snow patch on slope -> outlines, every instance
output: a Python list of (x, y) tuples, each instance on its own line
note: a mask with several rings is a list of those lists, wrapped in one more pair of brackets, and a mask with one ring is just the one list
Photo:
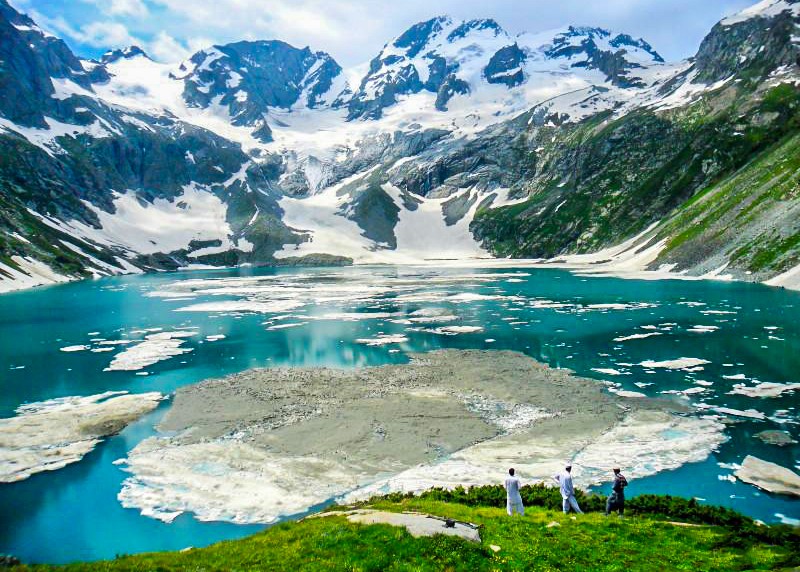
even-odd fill
[(83, 203), (97, 214), (102, 228), (96, 229), (76, 220), (60, 224), (62, 230), (70, 229), (71, 233), (104, 245), (121, 247), (137, 253), (169, 252), (186, 248), (191, 240), (221, 240), (226, 251), (234, 247), (229, 237), (232, 231), (226, 219), (227, 205), (212, 193), (198, 184), (185, 185), (182, 194), (172, 200), (157, 198), (151, 204), (139, 199), (135, 192), (117, 193), (114, 200), (115, 213), (109, 213), (87, 202)]
[(10, 258), (19, 268), (18, 270), (0, 261), (0, 293), (24, 289), (36, 286), (71, 281), (72, 277), (60, 274), (54, 271), (46, 264), (33, 258), (14, 255)]

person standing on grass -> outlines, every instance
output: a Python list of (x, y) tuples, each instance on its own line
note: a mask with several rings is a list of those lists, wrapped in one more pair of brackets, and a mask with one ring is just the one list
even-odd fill
[(605, 515), (608, 516), (613, 509), (617, 508), (619, 517), (623, 516), (624, 510), (624, 504), (625, 500), (624, 495), (624, 489), (628, 484), (627, 479), (621, 473), (619, 468), (614, 468), (614, 482), (612, 488), (612, 492), (609, 496), (606, 504)]
[(554, 479), (559, 485), (562, 498), (562, 506), (564, 514), (568, 513), (571, 507), (576, 513), (582, 514), (582, 511), (579, 506), (575, 497), (575, 492), (571, 472), (572, 467), (569, 463), (563, 472), (554, 476)]
[(520, 482), (519, 478), (515, 476), (515, 469), (511, 467), (508, 471), (509, 475), (506, 479), (504, 485), (507, 492), (507, 511), (509, 516), (512, 516), (515, 510), (519, 515), (524, 515), (524, 508), (520, 493)]

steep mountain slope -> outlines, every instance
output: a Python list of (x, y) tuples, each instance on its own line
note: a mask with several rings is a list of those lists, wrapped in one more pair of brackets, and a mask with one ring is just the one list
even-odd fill
[(596, 28), (570, 27), (549, 33), (510, 35), (491, 19), (458, 22), (443, 16), (417, 24), (387, 44), (368, 66), (344, 71), (330, 55), (276, 41), (249, 41), (208, 48), (177, 65), (157, 63), (136, 47), (110, 52), (97, 61), (79, 60), (67, 46), (0, 1), (0, 290), (71, 278), (200, 264), (342, 262), (411, 262), (503, 256), (545, 258), (596, 251), (643, 233), (636, 247), (650, 247), (649, 265), (698, 274), (726, 272), (739, 278), (765, 280), (785, 272), (778, 282), (793, 285), (798, 259), (797, 212), (800, 57), (800, 3), (793, 0), (766, 0), (715, 25), (691, 60), (669, 64), (644, 40)]

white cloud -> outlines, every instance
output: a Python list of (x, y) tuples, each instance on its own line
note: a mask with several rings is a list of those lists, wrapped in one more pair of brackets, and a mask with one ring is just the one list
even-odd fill
[(571, 24), (602, 26), (644, 37), (670, 60), (691, 55), (712, 25), (722, 17), (749, 4), (754, 0), (610, 0), (594, 3), (581, 0), (496, 0), (491, 3), (480, 0), (273, 0), (216, 0), (212, 2), (198, 2), (194, 0), (149, 0), (174, 15), (167, 30), (174, 38), (202, 35), (214, 38), (217, 44), (243, 39), (281, 39), (299, 47), (310, 46), (314, 49), (327, 51), (343, 64), (350, 65), (370, 60), (384, 44), (413, 24), (440, 14), (449, 14), (456, 18), (493, 17), (512, 33), (541, 31)]
[(149, 12), (143, 0), (82, 0), (95, 5), (104, 14), (115, 16), (129, 16), (141, 18), (147, 16)]
[(141, 44), (140, 40), (132, 35), (126, 26), (118, 22), (110, 21), (94, 21), (78, 27), (73, 26), (62, 16), (51, 18), (32, 10), (28, 13), (42, 28), (57, 36), (69, 38), (79, 43), (98, 48), (110, 49), (128, 46), (134, 44)]
[(145, 50), (153, 59), (161, 61), (172, 61), (183, 60), (190, 56), (192, 52), (188, 46), (180, 42), (165, 32), (161, 30), (154, 39), (147, 43)]
[(95, 21), (81, 27), (75, 39), (85, 44), (96, 47), (103, 48), (116, 48), (141, 43), (139, 40), (130, 34), (126, 26), (118, 22), (108, 21)]
[[(571, 24), (600, 26), (643, 37), (670, 61), (692, 55), (704, 36), (717, 20), (750, 4), (755, 0), (605, 0), (599, 3), (580, 0), (495, 0), (489, 3), (484, 0), (98, 0), (64, 3), (63, 10), (56, 11), (52, 3), (41, 0), (12, 0), (48, 13), (51, 17), (64, 16), (66, 25), (76, 32), (69, 36), (80, 43), (87, 37), (87, 46), (96, 46), (104, 40), (119, 42), (134, 37), (143, 38), (156, 59), (176, 61), (199, 48), (241, 40), (281, 39), (295, 46), (327, 51), (346, 67), (368, 61), (389, 41), (417, 22), (442, 14), (448, 14), (457, 19), (493, 17), (511, 33), (543, 31)], [(108, 48), (123, 45), (116, 43), (102, 47)]]

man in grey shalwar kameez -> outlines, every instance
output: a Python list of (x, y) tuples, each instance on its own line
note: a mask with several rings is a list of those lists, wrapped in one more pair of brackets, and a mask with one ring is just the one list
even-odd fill
[(510, 517), (515, 510), (519, 515), (524, 515), (524, 508), (520, 493), (520, 482), (519, 478), (515, 476), (515, 469), (510, 467), (508, 479), (507, 477), (504, 484), (507, 494), (507, 511)]
[(572, 465), (567, 465), (564, 471), (554, 476), (554, 479), (559, 485), (562, 498), (562, 505), (563, 511), (566, 515), (571, 508), (577, 513), (582, 513), (575, 497), (575, 493), (571, 473)]

